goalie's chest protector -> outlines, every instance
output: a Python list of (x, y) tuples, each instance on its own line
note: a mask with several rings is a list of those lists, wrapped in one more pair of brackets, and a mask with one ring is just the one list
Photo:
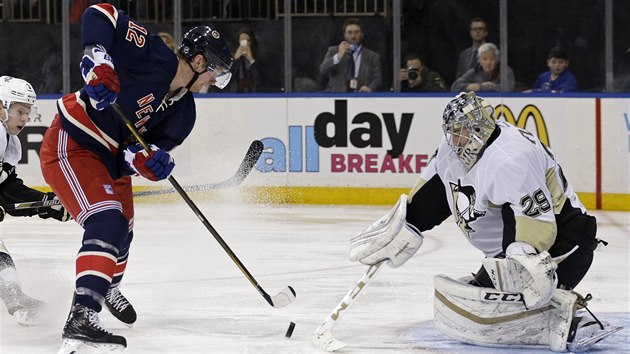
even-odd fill
[[(513, 165), (531, 166), (527, 161), (520, 161), (528, 155), (518, 151), (519, 148), (528, 149), (526, 145), (521, 145), (523, 139), (514, 135), (514, 129), (502, 126), (501, 133), (497, 139), (485, 150), (482, 156), (468, 173), (452, 149), (443, 140), (436, 157), (436, 164), (437, 172), (444, 184), (449, 205), (455, 221), (462, 232), (472, 245), (483, 252), (487, 257), (492, 257), (503, 251), (502, 246), (504, 227), (505, 222), (514, 223), (513, 216), (505, 221), (502, 212), (502, 207), (507, 203), (518, 203), (523, 180), (512, 178), (513, 174), (520, 172), (514, 170)], [(540, 181), (529, 181), (527, 183), (536, 184)]]

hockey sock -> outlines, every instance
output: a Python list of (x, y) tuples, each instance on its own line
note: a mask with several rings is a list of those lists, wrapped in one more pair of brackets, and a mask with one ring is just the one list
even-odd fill
[(112, 245), (119, 245), (128, 232), (128, 222), (120, 211), (110, 209), (92, 215), (84, 224), (83, 244), (77, 256), (76, 263), (76, 298), (75, 302), (100, 312), (105, 296), (114, 277), (118, 260), (119, 249)]
[(131, 242), (133, 238), (133, 230), (129, 230), (127, 237), (123, 241), (120, 247), (119, 255), (117, 260), (114, 277), (112, 281), (111, 286), (115, 286), (119, 284), (122, 280), (127, 265), (127, 261), (129, 256), (129, 250)]

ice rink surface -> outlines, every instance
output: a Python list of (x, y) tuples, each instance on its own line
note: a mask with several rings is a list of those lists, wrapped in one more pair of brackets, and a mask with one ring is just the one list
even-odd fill
[[(185, 203), (178, 201), (156, 202), (148, 201), (136, 204), (135, 236), (122, 289), (139, 314), (134, 328), (127, 328), (104, 310), (100, 318), (107, 330), (126, 337), (128, 344), (127, 353), (324, 353), (310, 344), (312, 333), (354, 285), (368, 267), (348, 260), (349, 238), (384, 214), (389, 206), (316, 206), (272, 205), (257, 203), (197, 202), (200, 209), (264, 289), (272, 296), (289, 284), (297, 291), (297, 299), (287, 307), (278, 309), (269, 306), (213, 238)], [(338, 353), (551, 353), (545, 350), (499, 349), (476, 347), (456, 342), (438, 332), (433, 325), (433, 276), (440, 273), (456, 278), (477, 271), (483, 255), (471, 247), (450, 219), (426, 234), (424, 245), (415, 257), (398, 269), (386, 267), (380, 271), (356, 303), (334, 329), (335, 336), (350, 345)], [(75, 256), (80, 246), (82, 229), (72, 221), (64, 224), (48, 220), (8, 217), (0, 226), (1, 236), (16, 262), (25, 292), (48, 302), (50, 310), (41, 326), (32, 328), (21, 327), (2, 309), (0, 316), (0, 353), (54, 353), (61, 344), (61, 331), (69, 309), (73, 289)], [(590, 353), (630, 353), (630, 287), (629, 272), (630, 212), (592, 212), (599, 220), (599, 237), (609, 242), (607, 248), (600, 245), (589, 273), (576, 290), (594, 295), (588, 307), (601, 319), (626, 328), (597, 345)], [(284, 336), (290, 321), (297, 323), (291, 339)]]

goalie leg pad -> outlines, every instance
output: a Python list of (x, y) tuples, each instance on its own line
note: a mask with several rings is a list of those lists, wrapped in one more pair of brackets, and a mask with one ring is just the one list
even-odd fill
[(350, 259), (368, 265), (373, 265), (385, 259), (389, 259), (388, 264), (392, 267), (398, 267), (403, 264), (414, 255), (421, 246), (423, 242), (423, 236), (419, 230), (412, 225), (406, 222), (406, 216), (407, 196), (402, 194), (395, 206), (384, 216), (351, 239), (350, 252)]
[(550, 303), (546, 307), (530, 310), (526, 309), (521, 300), (522, 294), (504, 292), (489, 288), (478, 287), (467, 284), (467, 279), (455, 280), (443, 275), (439, 275), (434, 278), (435, 287), (434, 316), (436, 327), (445, 334), (457, 340), (475, 345), (495, 347), (521, 347), (525, 348), (540, 347), (550, 348), (555, 351), (565, 351), (567, 337), (573, 316), (577, 296), (569, 291), (556, 289)]

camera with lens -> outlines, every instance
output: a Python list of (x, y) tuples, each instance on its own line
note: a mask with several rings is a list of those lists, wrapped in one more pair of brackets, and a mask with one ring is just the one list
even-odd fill
[(409, 81), (413, 81), (417, 80), (420, 75), (420, 73), (419, 69), (413, 67), (409, 67), (407, 70), (408, 78)]

